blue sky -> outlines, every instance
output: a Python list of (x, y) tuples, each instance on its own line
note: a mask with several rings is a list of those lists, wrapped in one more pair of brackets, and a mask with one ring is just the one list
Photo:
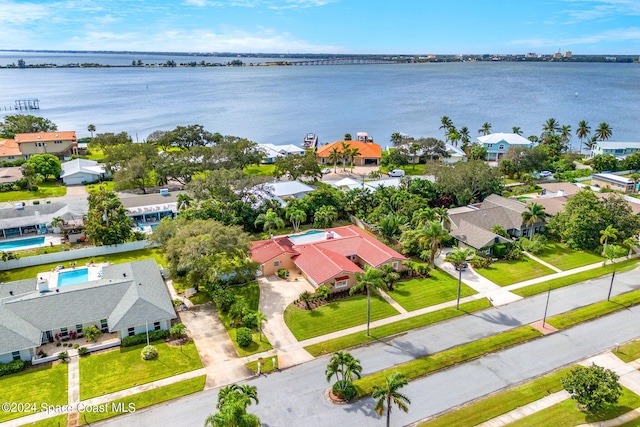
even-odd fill
[(432, 54), (556, 52), (570, 50), (577, 54), (640, 54), (640, 0), (253, 0), (0, 0), (0, 25), (3, 29), (0, 49), (179, 51), (192, 52), (349, 53)]

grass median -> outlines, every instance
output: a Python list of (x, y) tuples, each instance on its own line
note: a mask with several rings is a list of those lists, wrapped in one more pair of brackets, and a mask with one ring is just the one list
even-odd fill
[(497, 351), (540, 337), (542, 333), (530, 326), (522, 326), (517, 328), (434, 354), (425, 356), (406, 363), (395, 366), (387, 370), (375, 373), (354, 381), (359, 396), (363, 397), (372, 393), (374, 384), (383, 384), (387, 375), (392, 372), (401, 372), (407, 380), (413, 380), (442, 369), (477, 358), (486, 354)]
[[(548, 291), (550, 289), (556, 289), (599, 277), (612, 273), (614, 266), (610, 264), (605, 266), (600, 267), (570, 275), (550, 280), (536, 284), (512, 290), (511, 292), (522, 297), (527, 297)], [(640, 259), (632, 259), (616, 263), (615, 267), (617, 273), (620, 273), (632, 270), (640, 263)]]
[(206, 375), (202, 375), (197, 377), (153, 389), (112, 401), (98, 408), (104, 408), (105, 412), (92, 412), (84, 411), (81, 415), (80, 419), (81, 425), (85, 425), (109, 418), (124, 414), (132, 409), (137, 410), (160, 403), (198, 392), (204, 389), (206, 379)]
[(555, 271), (527, 257), (523, 257), (522, 259), (514, 261), (501, 260), (491, 264), (488, 268), (479, 268), (474, 271), (481, 275), (499, 286), (506, 286), (543, 276), (555, 273)]
[(451, 307), (413, 317), (371, 329), (371, 335), (367, 336), (365, 331), (358, 332), (341, 337), (305, 347), (306, 350), (315, 357), (330, 353), (347, 348), (375, 341), (417, 328), (425, 326), (470, 313), (488, 308), (492, 306), (487, 298), (483, 298), (478, 300), (460, 304), (460, 310), (456, 310), (455, 307)]
[(561, 381), (569, 372), (573, 368), (567, 368), (562, 370), (549, 374), (517, 387), (495, 394), (489, 397), (475, 402), (421, 424), (420, 427), (446, 427), (450, 426), (463, 427), (472, 427), (548, 396), (563, 389)]
[(627, 363), (635, 360), (640, 358), (640, 340), (636, 340), (623, 345), (619, 346), (617, 350), (613, 352), (616, 356), (622, 360)]

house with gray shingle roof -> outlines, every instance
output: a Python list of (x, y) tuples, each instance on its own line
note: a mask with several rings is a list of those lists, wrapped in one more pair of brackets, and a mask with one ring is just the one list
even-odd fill
[(56, 334), (65, 338), (72, 330), (81, 335), (84, 328), (94, 325), (104, 332), (117, 332), (120, 339), (153, 329), (169, 329), (176, 314), (169, 294), (155, 260), (145, 260), (136, 262), (106, 266), (102, 267), (102, 275), (100, 279), (77, 284), (38, 290), (37, 278), (7, 283), (0, 285), (0, 364), (19, 358), (30, 362), (35, 356), (37, 347), (48, 342), (53, 342)]

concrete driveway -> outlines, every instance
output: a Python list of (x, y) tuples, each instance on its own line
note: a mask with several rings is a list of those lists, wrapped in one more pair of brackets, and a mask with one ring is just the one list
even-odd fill
[(299, 364), (314, 359), (311, 355), (303, 349), (284, 322), (284, 311), (289, 304), (298, 298), (299, 294), (305, 291), (314, 292), (313, 286), (305, 279), (301, 277), (292, 281), (282, 280), (275, 276), (257, 279), (260, 287), (260, 296), (259, 309), (265, 314), (268, 319), (263, 328), (264, 332), (277, 353), (279, 367), (283, 368)]

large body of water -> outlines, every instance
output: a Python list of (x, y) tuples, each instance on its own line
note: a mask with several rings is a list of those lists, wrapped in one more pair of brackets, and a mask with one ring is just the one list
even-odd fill
[[(493, 132), (510, 132), (513, 126), (520, 126), (525, 135), (540, 134), (542, 123), (551, 116), (575, 129), (580, 120), (587, 120), (593, 129), (603, 120), (611, 125), (614, 141), (640, 141), (640, 64), (482, 62), (478, 63), (456, 63), (266, 67), (27, 69), (0, 69), (0, 108), (12, 106), (15, 99), (32, 97), (41, 100), (39, 115), (51, 119), (62, 130), (77, 130), (79, 136), (88, 136), (87, 124), (95, 124), (98, 133), (127, 131), (134, 139), (142, 140), (154, 130), (169, 130), (179, 125), (202, 124), (208, 131), (248, 138), (260, 143), (301, 143), (306, 132), (318, 133), (321, 143), (342, 139), (345, 133), (367, 132), (385, 146), (393, 132), (403, 132), (415, 137), (432, 136), (442, 138), (440, 116), (449, 116), (457, 127), (468, 126), (474, 138), (483, 121), (491, 122)], [(62, 60), (50, 54), (43, 62), (70, 63), (75, 55), (65, 54)], [(106, 63), (111, 58), (89, 57), (82, 60)], [(120, 55), (118, 61), (131, 62), (131, 56)], [(156, 56), (157, 63), (173, 58)], [(0, 110), (0, 115), (15, 113)], [(578, 139), (574, 136), (573, 143), (577, 147)]]

